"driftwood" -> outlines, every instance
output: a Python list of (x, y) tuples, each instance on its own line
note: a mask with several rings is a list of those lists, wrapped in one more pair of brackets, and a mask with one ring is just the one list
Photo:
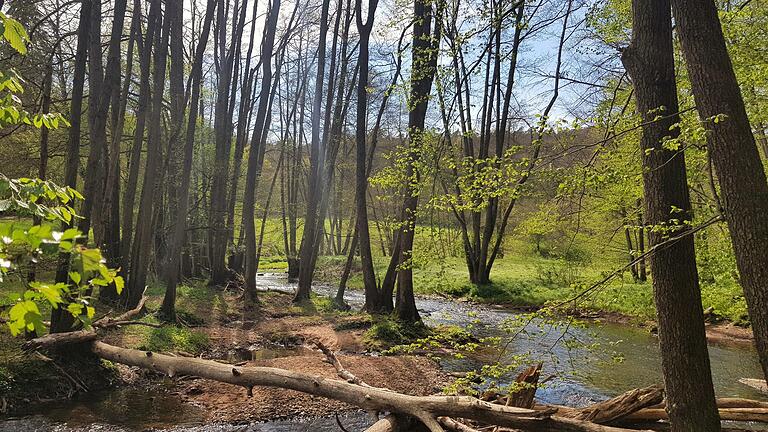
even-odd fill
[(505, 405), (512, 406), (526, 408), (533, 408), (535, 396), (543, 364), (541, 362), (536, 365), (530, 367), (519, 374), (516, 378), (516, 382), (518, 386), (517, 390), (507, 396)]
[[(736, 408), (719, 408), (718, 410), (721, 420), (737, 421), (768, 422), (768, 409), (764, 408), (745, 408), (740, 407)], [(651, 421), (668, 420), (668, 415), (665, 409), (659, 408), (642, 409), (623, 418), (622, 423), (630, 423), (646, 421)]]
[(575, 418), (603, 424), (617, 421), (641, 409), (658, 403), (662, 401), (664, 396), (663, 389), (659, 386), (652, 386), (640, 389), (635, 389), (608, 400), (594, 404), (579, 411)]
[(98, 330), (114, 328), (123, 325), (145, 325), (155, 327), (156, 325), (149, 323), (144, 323), (137, 321), (130, 321), (143, 310), (147, 300), (146, 288), (139, 303), (136, 308), (130, 310), (114, 318), (106, 317), (101, 318), (93, 322), (91, 329), (60, 333), (51, 333), (28, 341), (23, 344), (22, 348), (27, 351), (33, 351), (41, 349), (48, 349), (63, 345), (76, 344), (80, 344), (96, 340), (98, 336)]
[(765, 380), (759, 379), (746, 378), (742, 378), (738, 380), (741, 383), (764, 393), (768, 394), (768, 384)]
[(470, 419), (490, 424), (537, 432), (626, 432), (627, 429), (599, 425), (591, 422), (554, 416), (535, 410), (503, 406), (484, 402), (472, 397), (462, 396), (411, 396), (373, 387), (365, 387), (343, 381), (281, 369), (262, 367), (239, 367), (196, 358), (183, 358), (117, 347), (95, 340), (92, 344), (92, 351), (100, 357), (111, 361), (158, 371), (170, 376), (191, 375), (250, 388), (254, 386), (264, 386), (284, 388), (341, 401), (372, 411), (399, 413), (416, 418), (432, 432), (445, 431), (436, 418), (445, 416)]

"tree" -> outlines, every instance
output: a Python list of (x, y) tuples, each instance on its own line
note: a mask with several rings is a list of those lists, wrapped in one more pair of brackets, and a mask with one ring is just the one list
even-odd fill
[[(83, 110), (83, 98), (85, 79), (85, 73), (88, 55), (90, 16), (90, 1), (86, 1), (81, 4), (80, 17), (77, 30), (77, 46), (75, 54), (70, 112), (71, 122), (68, 137), (67, 154), (65, 164), (64, 185), (74, 189), (77, 185), (79, 165), (81, 140), (81, 121)], [(74, 321), (58, 307), (51, 310), (51, 332), (58, 332), (69, 331)], [(59, 283), (67, 283), (69, 279), (69, 270), (70, 256), (65, 253), (60, 256), (55, 281)], [(68, 227), (74, 226), (74, 221), (66, 221)]]
[(257, 303), (256, 280), (256, 274), (258, 266), (258, 257), (255, 230), (255, 190), (257, 179), (261, 170), (260, 166), (262, 161), (260, 155), (267, 141), (262, 138), (269, 110), (270, 91), (272, 87), (272, 57), (277, 21), (280, 11), (280, 0), (272, 0), (269, 10), (266, 25), (265, 39), (262, 43), (261, 52), (262, 76), (258, 110), (255, 121), (253, 138), (249, 152), (245, 189), (245, 195), (243, 208), (246, 252), (245, 250), (245, 266), (246, 302), (249, 307), (253, 307)]
[(294, 299), (295, 303), (308, 300), (310, 296), (314, 269), (313, 261), (316, 256), (316, 251), (319, 246), (320, 231), (318, 225), (319, 214), (325, 163), (322, 157), (324, 150), (321, 146), (320, 125), (324, 83), (325, 79), (326, 49), (329, 8), (330, 0), (323, 0), (321, 9), (320, 26), (317, 61), (317, 68), (311, 118), (310, 169), (307, 186), (307, 199), (306, 214), (303, 235), (300, 249), (299, 282)]
[(768, 256), (765, 252), (768, 238), (768, 183), (752, 132), (742, 96), (725, 42), (715, 3), (711, 0), (672, 0), (672, 7), (698, 113), (707, 130), (707, 147), (717, 174), (723, 197), (723, 208), (735, 254), (741, 283), (747, 303), (757, 349), (764, 375), (768, 380)]
[[(161, 309), (164, 316), (173, 321), (175, 314), (176, 288), (180, 278), (180, 264), (181, 252), (185, 239), (187, 224), (190, 190), (190, 183), (195, 143), (195, 133), (198, 121), (198, 111), (201, 89), (203, 58), (207, 45), (217, 0), (208, 0), (205, 15), (203, 27), (193, 61), (191, 73), (191, 99), (186, 130), (182, 135), (182, 125), (178, 124), (175, 139), (180, 140), (184, 138), (183, 158), (180, 181), (177, 190), (177, 208), (168, 251), (168, 264), (166, 286), (166, 291)], [(174, 37), (180, 40), (171, 42), (171, 66), (173, 79), (183, 86), (176, 89), (176, 98), (182, 99), (173, 101), (177, 104), (174, 121), (182, 123), (184, 115), (184, 99), (183, 82), (178, 82), (183, 76), (184, 62), (180, 36), (183, 17), (181, 8), (174, 8), (170, 18), (174, 20)]]
[(146, 284), (148, 269), (152, 248), (152, 236), (156, 225), (153, 221), (156, 200), (158, 196), (158, 182), (160, 175), (162, 152), (162, 132), (161, 123), (169, 40), (171, 19), (167, 16), (162, 16), (160, 0), (154, 0), (149, 11), (148, 20), (157, 20), (158, 31), (154, 35), (155, 50), (154, 55), (153, 90), (147, 144), (147, 154), (144, 180), (136, 226), (136, 233), (132, 244), (130, 273), (127, 283), (127, 292), (126, 305), (130, 308), (137, 306), (140, 300)]
[(418, 185), (420, 174), (414, 165), (426, 137), (425, 123), (432, 84), (435, 76), (441, 34), (444, 3), (440, 1), (433, 3), (420, 0), (414, 0), (414, 21), (412, 47), (412, 58), (411, 85), (408, 103), (409, 107), (408, 124), (408, 146), (406, 158), (405, 174), (406, 182), (397, 243), (397, 253), (393, 253), (392, 260), (397, 262), (397, 294), (394, 314), (402, 321), (414, 322), (420, 319), (415, 303), (413, 288), (413, 272), (412, 261), (418, 201)]
[(673, 431), (720, 431), (720, 426), (710, 369), (693, 238), (688, 225), (691, 219), (691, 206), (686, 178), (685, 155), (673, 140), (679, 136), (679, 114), (675, 76), (670, 5), (667, 1), (634, 0), (632, 5), (633, 15), (633, 32), (631, 44), (622, 52), (622, 61), (633, 82), (638, 110), (643, 120), (641, 144), (647, 222), (653, 227), (649, 235), (651, 247), (659, 247), (650, 258), (668, 410)]
[(368, 182), (368, 172), (366, 168), (367, 108), (368, 79), (369, 71), (369, 41), (379, 0), (369, 0), (368, 5), (367, 18), (363, 22), (362, 9), (362, 0), (355, 0), (355, 11), (356, 23), (360, 37), (360, 44), (358, 50), (358, 63), (359, 71), (357, 91), (356, 144), (355, 208), (356, 212), (356, 231), (352, 249), (358, 246), (361, 259), (365, 297), (364, 309), (371, 312), (376, 312), (382, 309), (382, 294), (378, 288), (373, 266), (366, 199)]

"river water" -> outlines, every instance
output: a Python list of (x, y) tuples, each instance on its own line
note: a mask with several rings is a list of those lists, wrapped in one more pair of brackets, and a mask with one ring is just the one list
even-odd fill
[[(418, 298), (417, 303), (422, 318), (428, 325), (449, 324), (463, 327), (479, 337), (501, 337), (509, 341), (504, 351), (480, 351), (471, 357), (459, 359), (448, 356), (439, 361), (446, 371), (467, 371), (498, 359), (511, 362), (520, 357), (544, 362), (542, 377), (554, 375), (547, 385), (537, 391), (537, 398), (543, 402), (573, 406), (582, 406), (614, 396), (627, 390), (661, 382), (660, 356), (656, 338), (645, 330), (623, 325), (594, 323), (577, 325), (562, 321), (521, 318), (518, 312), (437, 298)], [(244, 432), (339, 431), (336, 418), (291, 419), (255, 424), (231, 424), (201, 425), (204, 414), (201, 409), (183, 402), (177, 397), (157, 389), (120, 388), (87, 395), (79, 399), (46, 406), (24, 417), (0, 419), (0, 432), (54, 431), (59, 432), (163, 430), (179, 432)], [(739, 378), (762, 376), (756, 353), (753, 348), (710, 345), (709, 350), (716, 393), (720, 397), (741, 397), (765, 400), (766, 396), (738, 382)], [(362, 412), (341, 413), (339, 420), (348, 431), (364, 430), (371, 422), (370, 417)], [(283, 275), (267, 275), (259, 277), (261, 288), (292, 290), (296, 287), (287, 281)], [(347, 291), (345, 299), (353, 308), (362, 306), (364, 299), (361, 291)], [(320, 295), (336, 294), (332, 287), (317, 286), (314, 291)], [(528, 324), (511, 326), (510, 321)]]

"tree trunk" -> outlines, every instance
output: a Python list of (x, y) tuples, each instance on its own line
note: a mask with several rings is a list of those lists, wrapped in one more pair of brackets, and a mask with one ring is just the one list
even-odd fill
[[(437, 54), (441, 37), (443, 3), (436, 4), (434, 10), (431, 3), (427, 3), (422, 0), (415, 0), (414, 5), (414, 22), (412, 46), (412, 63), (414, 67), (408, 104), (410, 107), (408, 124), (409, 142), (409, 153), (406, 160), (405, 177), (408, 181), (405, 190), (405, 196), (401, 215), (400, 248), (397, 257), (398, 261), (397, 280), (398, 287), (395, 308), (395, 313), (399, 320), (413, 322), (420, 320), (416, 307), (413, 286), (412, 262), (418, 200), (418, 184), (420, 175), (415, 166), (424, 138), (424, 128), (431, 89), (436, 70)], [(434, 36), (432, 33), (434, 19)]]
[[(134, 113), (136, 121), (133, 134), (133, 141), (129, 163), (128, 176), (123, 197), (122, 226), (122, 237), (120, 254), (123, 258), (123, 273), (126, 274), (130, 267), (130, 258), (132, 247), (135, 209), (142, 150), (146, 125), (146, 120), (149, 109), (151, 84), (150, 79), (152, 46), (157, 24), (155, 19), (148, 19), (146, 33), (143, 39), (138, 35), (140, 71), (138, 104)], [(141, 0), (134, 0), (133, 13), (139, 15), (141, 21)]]
[(131, 256), (131, 268), (126, 288), (127, 296), (126, 303), (127, 307), (135, 307), (140, 299), (146, 285), (148, 268), (152, 251), (153, 235), (155, 224), (155, 202), (157, 198), (158, 182), (162, 152), (161, 142), (162, 138), (161, 121), (163, 106), (163, 99), (170, 28), (170, 19), (161, 16), (160, 7), (160, 0), (154, 0), (151, 6), (148, 19), (162, 22), (162, 28), (155, 35), (155, 41), (153, 89), (150, 120), (147, 143), (147, 156), (144, 180), (136, 226), (135, 238), (133, 242)]
[[(77, 188), (77, 182), (80, 154), (80, 141), (83, 106), (83, 98), (89, 39), (90, 15), (91, 1), (83, 1), (81, 8), (77, 33), (77, 45), (75, 57), (72, 97), (70, 109), (70, 125), (68, 136), (64, 182), (66, 186)], [(74, 322), (71, 314), (66, 310), (60, 307), (51, 309), (50, 333), (64, 332), (70, 330)], [(56, 283), (69, 283), (70, 254), (61, 254), (57, 268)], [(69, 226), (74, 226), (74, 219)]]
[(308, 191), (305, 222), (300, 251), (299, 282), (293, 302), (301, 302), (309, 299), (314, 270), (313, 260), (316, 255), (316, 250), (320, 233), (318, 229), (319, 208), (321, 199), (323, 173), (324, 163), (322, 155), (320, 131), (320, 124), (324, 83), (325, 77), (326, 46), (328, 27), (328, 12), (330, 0), (323, 0), (321, 10), (317, 65), (317, 71), (311, 120), (312, 125), (310, 149), (310, 171), (307, 190)]
[(258, 267), (257, 248), (255, 226), (255, 188), (261, 169), (261, 157), (262, 147), (266, 145), (263, 133), (267, 121), (270, 93), (272, 86), (272, 55), (275, 32), (281, 4), (280, 0), (272, 0), (267, 19), (265, 37), (261, 49), (262, 75), (258, 112), (255, 121), (248, 161), (243, 208), (243, 219), (245, 235), (245, 280), (246, 306), (253, 307), (257, 302), (256, 275)]
[[(195, 136), (199, 103), (201, 90), (203, 56), (208, 42), (213, 16), (217, 0), (208, 0), (206, 10), (203, 27), (193, 61), (191, 73), (191, 99), (186, 131), (184, 138), (183, 165), (177, 199), (178, 207), (172, 231), (168, 254), (167, 286), (161, 310), (162, 314), (169, 320), (175, 319), (176, 288), (180, 278), (180, 263), (181, 251), (186, 238), (187, 218), (189, 203), (190, 182), (194, 152)], [(171, 43), (172, 69), (171, 76), (177, 79), (183, 79), (183, 69), (184, 63), (182, 47), (175, 41)], [(178, 34), (182, 29), (183, 17), (181, 8), (173, 8), (174, 13), (170, 18), (174, 20), (174, 33)], [(182, 122), (184, 113), (183, 94), (183, 89), (176, 84), (176, 96), (182, 98), (182, 105), (178, 109), (176, 121)], [(181, 123), (179, 129), (177, 133), (181, 135)], [(182, 72), (181, 78), (177, 75)], [(179, 135), (176, 139), (183, 138)], [(182, 94), (177, 93), (181, 90)]]
[[(633, 0), (633, 34), (630, 46), (623, 51), (622, 60), (633, 82), (638, 110), (643, 119), (641, 147), (647, 223), (664, 229), (651, 230), (650, 243), (652, 247), (689, 229), (685, 223), (691, 219), (691, 207), (686, 180), (685, 158), (683, 151), (664, 148), (667, 137), (677, 138), (679, 117), (673, 53), (671, 12), (668, 0)], [(673, 432), (694, 432), (719, 431), (720, 427), (711, 375), (696, 264), (693, 235), (686, 235), (676, 242), (658, 250), (650, 257), (667, 403)]]
[[(673, 0), (672, 4), (677, 30), (691, 83), (692, 90), (699, 115), (707, 124), (708, 149), (718, 176), (724, 200), (724, 211), (734, 249), (740, 280), (748, 307), (757, 350), (764, 375), (768, 381), (768, 255), (765, 248), (768, 240), (768, 183), (750, 126), (740, 90), (726, 46), (714, 0)], [(716, 117), (722, 115), (726, 118), (715, 121)]]
[[(355, 10), (356, 22), (360, 38), (358, 53), (358, 62), (359, 70), (357, 92), (356, 146), (355, 206), (357, 215), (355, 237), (360, 254), (365, 294), (365, 303), (363, 309), (370, 312), (378, 312), (382, 309), (381, 304), (381, 294), (377, 285), (373, 264), (366, 199), (367, 198), (368, 172), (366, 168), (367, 104), (369, 65), (369, 41), (379, 0), (369, 0), (367, 18), (364, 23), (362, 15), (362, 0), (355, 0)], [(343, 290), (341, 296), (337, 301), (343, 302)], [(354, 246), (350, 252), (350, 257), (354, 255)]]

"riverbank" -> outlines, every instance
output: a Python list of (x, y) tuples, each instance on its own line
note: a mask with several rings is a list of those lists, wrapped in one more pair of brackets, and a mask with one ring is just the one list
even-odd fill
[[(500, 258), (494, 267), (491, 284), (480, 286), (470, 284), (465, 262), (456, 256), (438, 260), (420, 260), (414, 267), (414, 289), (418, 296), (432, 296), (461, 301), (465, 301), (524, 312), (535, 311), (547, 305), (564, 303), (566, 314), (577, 318), (637, 326), (655, 331), (655, 308), (653, 302), (652, 282), (635, 282), (629, 273), (621, 274), (582, 297), (584, 291), (623, 264), (609, 260), (599, 263), (583, 261), (572, 261), (522, 254), (518, 256)], [(740, 288), (724, 283), (702, 283), (702, 306), (707, 311), (707, 331), (710, 342), (732, 344), (751, 344), (752, 336), (746, 313), (746, 308)], [(322, 283), (337, 286), (346, 257), (325, 256), (319, 259), (315, 278)], [(358, 262), (354, 263), (348, 284), (349, 289), (362, 289), (362, 277)], [(281, 272), (284, 267), (279, 259), (263, 262), (264, 271), (271, 269)], [(387, 257), (375, 257), (376, 271), (384, 275), (388, 261)], [(571, 301), (578, 296), (578, 302)]]
[[(226, 363), (273, 366), (336, 378), (336, 373), (312, 343), (317, 340), (341, 352), (340, 359), (347, 368), (368, 382), (412, 394), (430, 394), (439, 392), (454, 379), (448, 376), (451, 372), (475, 370), (494, 362), (525, 365), (532, 361), (544, 360), (544, 370), (557, 375), (539, 392), (543, 402), (560, 405), (584, 406), (633, 388), (661, 382), (657, 343), (647, 330), (637, 330), (635, 325), (611, 324), (608, 319), (585, 316), (586, 323), (569, 325), (570, 320), (534, 324), (501, 352), (482, 344), (478, 352), (455, 358), (445, 349), (435, 357), (405, 355), (379, 356), (381, 339), (403, 341), (422, 334), (420, 329), (401, 329), (393, 322), (371, 318), (361, 314), (333, 311), (328, 295), (335, 292), (335, 287), (317, 285), (311, 302), (298, 306), (292, 305), (290, 296), (277, 291), (291, 292), (296, 286), (287, 282), (285, 276), (267, 274), (259, 278), (260, 288), (272, 290), (262, 294), (258, 313), (243, 317), (239, 290), (224, 291), (206, 286), (203, 282), (179, 287), (178, 307), (180, 324), (158, 328), (131, 325), (109, 335), (105, 340), (119, 346), (212, 359)], [(263, 420), (317, 418), (354, 407), (285, 390), (255, 388), (251, 398), (243, 388), (186, 377), (170, 379), (138, 369), (106, 364), (106, 370), (116, 377), (117, 386), (101, 392), (91, 387), (73, 400), (52, 402), (37, 401), (38, 395), (27, 395), (21, 414), (43, 413), (49, 421), (94, 425), (105, 423), (123, 425), (129, 430), (177, 428), (181, 425), (165, 411), (176, 411), (188, 422), (205, 425), (200, 431), (214, 430), (209, 425), (254, 424)], [(524, 316), (512, 310), (466, 301), (449, 300), (433, 294), (416, 299), (422, 317), (431, 328), (468, 329), (479, 338), (509, 338), (509, 322)], [(757, 398), (761, 397), (737, 382), (740, 378), (754, 375), (760, 369), (750, 348), (710, 347), (716, 388), (720, 396)], [(150, 311), (156, 310), (162, 300), (163, 288), (148, 289)], [(352, 289), (345, 298), (357, 311), (365, 298), (362, 292)], [(58, 372), (52, 372), (60, 384), (74, 391), (76, 386)], [(32, 378), (24, 384), (26, 389), (38, 389), (38, 383)], [(567, 368), (560, 359), (580, 359)], [(145, 322), (158, 323), (152, 315), (141, 318)], [(147, 419), (144, 412), (155, 413)], [(98, 313), (107, 312), (101, 305)]]
[[(260, 294), (261, 305), (255, 314), (244, 315), (239, 291), (223, 291), (200, 283), (180, 287), (178, 300), (179, 324), (159, 327), (127, 326), (107, 334), (102, 340), (119, 346), (209, 359), (232, 364), (273, 367), (298, 371), (333, 379), (337, 378), (335, 367), (325, 362), (325, 355), (315, 347), (317, 341), (337, 352), (345, 367), (369, 383), (416, 396), (438, 393), (450, 381), (433, 360), (417, 356), (379, 356), (371, 352), (366, 333), (373, 323), (367, 315), (334, 311), (327, 299), (315, 296), (312, 301), (300, 306), (292, 305), (290, 296), (275, 292)], [(43, 361), (22, 352), (19, 340), (12, 340), (4, 333), (0, 367), (3, 389), (0, 406), (6, 414), (27, 414), (38, 412), (54, 401), (75, 397), (88, 399), (89, 395), (114, 386), (125, 389), (152, 389), (153, 397), (173, 397), (175, 403), (199, 408), (198, 421), (204, 423), (218, 422), (241, 423), (299, 416), (319, 417), (357, 408), (352, 406), (296, 392), (272, 388), (254, 388), (250, 394), (242, 387), (187, 377), (168, 379), (143, 370), (96, 361), (91, 364), (55, 359)], [(156, 311), (162, 300), (162, 289), (148, 289), (147, 310)], [(160, 324), (154, 316), (149, 315), (140, 319), (151, 324)], [(107, 308), (99, 305), (97, 313), (106, 313)]]

